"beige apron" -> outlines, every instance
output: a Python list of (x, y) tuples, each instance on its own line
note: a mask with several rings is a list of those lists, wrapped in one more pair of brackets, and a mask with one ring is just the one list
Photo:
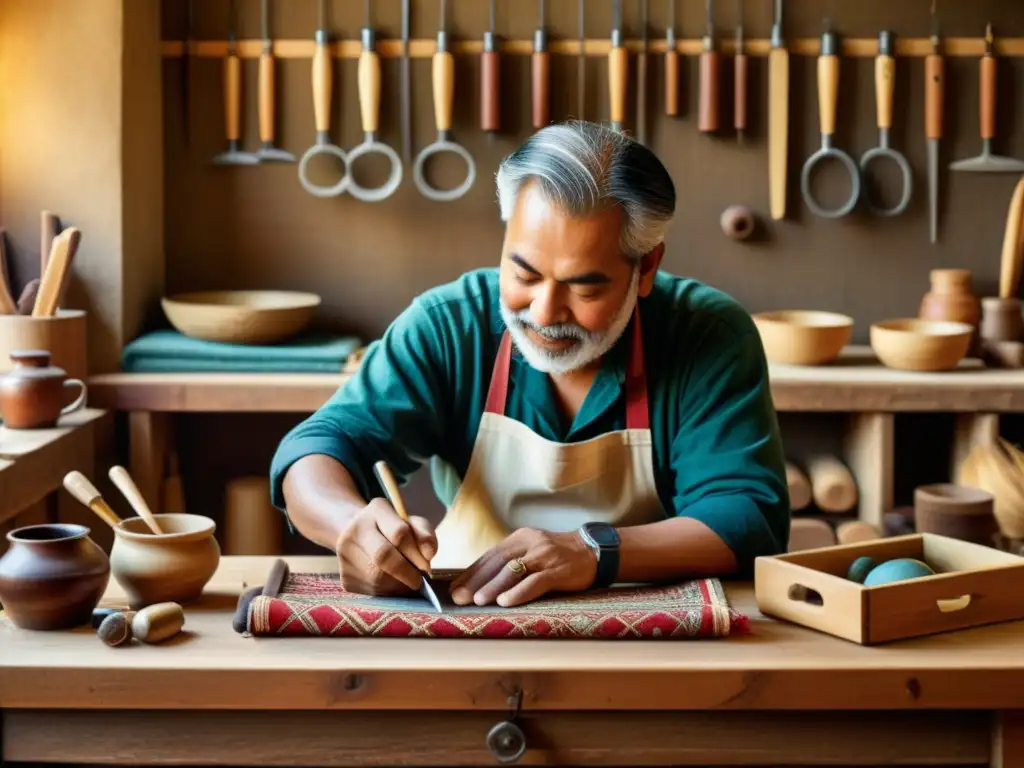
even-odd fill
[(607, 433), (583, 442), (563, 444), (543, 438), (523, 424), (504, 415), (511, 358), (511, 337), (504, 332), (492, 373), (487, 400), (466, 474), (457, 494), (436, 531), (440, 550), (430, 564), (435, 572), (462, 570), (515, 529), (528, 527), (561, 532), (575, 530), (585, 522), (598, 521), (620, 526), (650, 523), (666, 517), (656, 491), (643, 349), (639, 313), (634, 309), (629, 365), (625, 380), (626, 402), (626, 429)]

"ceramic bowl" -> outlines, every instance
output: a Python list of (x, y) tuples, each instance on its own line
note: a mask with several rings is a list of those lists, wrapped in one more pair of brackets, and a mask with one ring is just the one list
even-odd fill
[(125, 591), (133, 608), (169, 601), (184, 604), (195, 601), (218, 567), (220, 556), (220, 547), (214, 535), (216, 524), (211, 518), (191, 514), (159, 514), (154, 516), (164, 533), (160, 535), (152, 534), (141, 517), (125, 519), (114, 529), (115, 537), (110, 556), (111, 573)]
[(209, 291), (178, 294), (162, 299), (162, 307), (170, 323), (184, 335), (211, 341), (256, 344), (266, 344), (276, 342), (297, 334), (308, 325), (321, 301), (318, 294), (284, 291)]
[(914, 494), (916, 530), (922, 533), (932, 533), (993, 547), (998, 526), (994, 513), (994, 498), (991, 493), (977, 488), (947, 483), (918, 486)]
[(761, 337), (767, 359), (771, 362), (798, 365), (820, 365), (835, 359), (851, 339), (854, 321), (851, 317), (836, 313), (810, 310), (780, 310), (755, 314), (753, 319)]
[(965, 323), (904, 318), (888, 320), (873, 324), (870, 328), (870, 344), (875, 354), (883, 364), (891, 368), (914, 371), (940, 371), (953, 369), (965, 357), (972, 339), (974, 327)]

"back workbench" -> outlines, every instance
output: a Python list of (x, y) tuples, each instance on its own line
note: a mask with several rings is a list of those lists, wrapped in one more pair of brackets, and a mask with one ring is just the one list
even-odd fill
[[(161, 645), (108, 648), (89, 630), (27, 634), (0, 617), (0, 761), (150, 765), (497, 765), (484, 740), (489, 729), (509, 716), (509, 699), (522, 694), (518, 720), (528, 740), (521, 764), (682, 765), (988, 765), (1003, 768), (1024, 768), (1024, 622), (1008, 623), (874, 647), (863, 647), (760, 615), (749, 584), (726, 585), (731, 604), (751, 618), (752, 634), (725, 639), (634, 642), (627, 641), (254, 638), (236, 634), (230, 623), (240, 593), (263, 582), (274, 558), (226, 556), (200, 603), (187, 608), (186, 632)], [(333, 558), (289, 557), (293, 570), (335, 571)], [(117, 604), (121, 593), (113, 579), (105, 599)]]

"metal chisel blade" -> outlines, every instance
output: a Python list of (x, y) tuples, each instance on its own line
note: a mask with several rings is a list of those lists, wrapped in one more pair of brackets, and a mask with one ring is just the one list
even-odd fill
[(930, 138), (927, 143), (928, 165), (929, 224), (930, 242), (934, 245), (937, 241), (938, 213), (938, 183), (939, 161), (939, 140)]
[(434, 607), (438, 613), (444, 613), (444, 609), (433, 586), (425, 573), (422, 577), (421, 585), (419, 591)]

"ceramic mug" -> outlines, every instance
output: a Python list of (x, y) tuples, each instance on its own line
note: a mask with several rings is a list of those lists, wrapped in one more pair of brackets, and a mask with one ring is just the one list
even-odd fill
[[(15, 368), (0, 378), (0, 413), (7, 428), (14, 429), (35, 429), (52, 427), (56, 425), (60, 417), (77, 411), (85, 405), (87, 397), (87, 385), (80, 379), (67, 377), (66, 372), (61, 368), (50, 364), (50, 353), (45, 350), (16, 350), (9, 354)], [(65, 405), (68, 397), (66, 393), (69, 388), (79, 388), (79, 395), (72, 403)]]

